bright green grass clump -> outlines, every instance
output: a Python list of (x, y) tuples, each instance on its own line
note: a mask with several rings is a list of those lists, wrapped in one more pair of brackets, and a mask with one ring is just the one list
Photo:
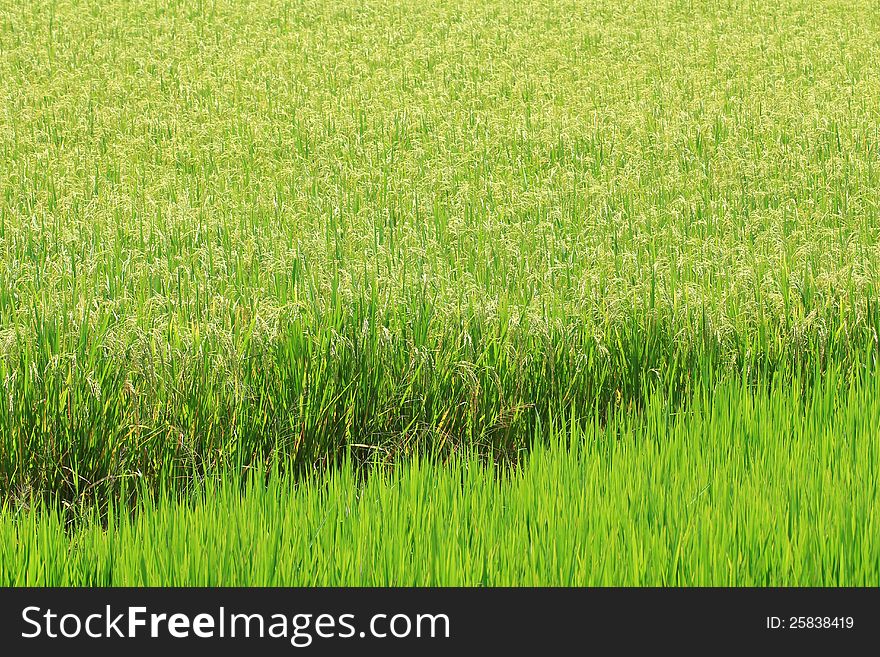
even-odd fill
[(759, 395), (741, 384), (722, 384), (713, 395), (696, 399), (691, 413), (670, 416), (661, 398), (651, 398), (642, 414), (605, 424), (559, 420), (545, 430), (550, 446), (537, 446), (522, 466), (510, 472), (468, 457), (439, 465), (416, 459), (359, 482), (348, 468), (296, 485), (288, 478), (254, 478), (242, 489), (237, 480), (213, 481), (183, 504), (168, 499), (140, 505), (132, 515), (111, 513), (106, 528), (87, 520), (68, 533), (58, 512), (20, 510), (0, 518), (0, 585), (662, 585), (880, 585), (880, 492), (875, 471), (880, 452), (880, 384), (877, 379), (848, 387), (833, 379), (804, 397), (785, 384)]

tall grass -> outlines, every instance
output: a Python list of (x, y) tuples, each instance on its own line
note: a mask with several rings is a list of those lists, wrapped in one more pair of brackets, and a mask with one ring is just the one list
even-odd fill
[(155, 371), (136, 375), (123, 364), (96, 352), (101, 342), (83, 334), (67, 345), (59, 345), (58, 332), (44, 329), (36, 349), (19, 351), (17, 359), (0, 363), (0, 375), (6, 382), (7, 403), (0, 406), (3, 447), (0, 457), (0, 481), (8, 499), (39, 497), (80, 504), (157, 489), (164, 481), (195, 482), (211, 474), (280, 462), (293, 475), (330, 465), (347, 453), (357, 462), (391, 461), (426, 452), (442, 458), (475, 448), (496, 460), (510, 460), (532, 444), (536, 431), (554, 417), (597, 418), (643, 407), (649, 394), (662, 394), (670, 412), (686, 409), (691, 399), (730, 377), (761, 387), (782, 379), (802, 393), (837, 370), (845, 380), (874, 375), (877, 344), (867, 327), (848, 340), (840, 334), (851, 326), (841, 323), (835, 340), (810, 336), (797, 346), (786, 340), (770, 346), (747, 341), (708, 341), (703, 333), (671, 335), (666, 324), (617, 326), (606, 335), (607, 347), (577, 321), (544, 335), (522, 325), (504, 332), (498, 325), (474, 320), (457, 327), (439, 325), (427, 331), (420, 344), (412, 337), (390, 337), (382, 331), (383, 321), (367, 310), (363, 317), (347, 315), (333, 328), (323, 328), (318, 318), (291, 324), (269, 348), (240, 350), (241, 363), (233, 376), (218, 375), (207, 358), (196, 364), (179, 355), (155, 361)]
[(604, 418), (614, 409), (637, 409), (659, 390), (674, 410), (728, 376), (765, 385), (780, 376), (807, 389), (834, 367), (858, 377), (873, 371), (878, 352), (880, 36), (880, 10), (871, 2), (633, 2), (474, 2), (359, 0), (343, 5), (322, 1), (9, 1), (0, 8), (0, 481), (0, 498), (14, 505), (38, 499), (78, 506), (158, 490), (168, 481), (186, 487), (213, 473), (282, 464), (302, 477), (350, 453), (356, 462), (475, 450), (499, 460), (517, 456), (553, 417)]
[(560, 417), (541, 429), (544, 438), (513, 471), (464, 453), (444, 464), (414, 458), (360, 480), (349, 466), (300, 481), (254, 473), (243, 488), (236, 477), (213, 479), (181, 501), (177, 495), (144, 499), (132, 513), (114, 508), (103, 523), (94, 514), (70, 530), (58, 508), (8, 509), (0, 515), (0, 585), (863, 585), (880, 586), (877, 465), (880, 452), (880, 384), (876, 377), (847, 385), (833, 374), (805, 395), (785, 381), (772, 384), (762, 395), (743, 382), (726, 382), (710, 394), (696, 395), (689, 413), (670, 414), (663, 395), (650, 395), (642, 412), (616, 416), (611, 422)]
[(396, 0), (3, 0), (0, 11), (0, 584), (880, 584), (877, 537), (880, 320), (880, 6), (866, 0), (698, 1)]

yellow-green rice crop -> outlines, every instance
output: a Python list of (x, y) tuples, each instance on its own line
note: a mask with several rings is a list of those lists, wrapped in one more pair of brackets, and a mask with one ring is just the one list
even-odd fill
[[(805, 401), (814, 390), (859, 385), (872, 409), (880, 321), (880, 6), (869, 0), (781, 0), (775, 3), (714, 0), (412, 0), (0, 0), (0, 501), (11, 509), (44, 504), (80, 519), (98, 505), (148, 504), (155, 494), (185, 496), (215, 475), (231, 481), (254, 469), (276, 471), (276, 486), (290, 486), (342, 463), (388, 465), (427, 455), (436, 466), (479, 457), (488, 466), (517, 460), (554, 435), (561, 417), (598, 430), (630, 418), (642, 427), (653, 403), (680, 426), (720, 385), (744, 386), (755, 408), (774, 403), (773, 385)], [(796, 574), (752, 562), (741, 572), (725, 538), (689, 535), (690, 545), (733, 559), (730, 572), (749, 581), (877, 581), (859, 542), (850, 537), (833, 576), (805, 558)], [(717, 463), (731, 452), (692, 430), (678, 435), (680, 463), (625, 471), (635, 489), (690, 470), (687, 439)], [(638, 572), (663, 551), (632, 557), (629, 581), (723, 581), (718, 560), (687, 571)], [(797, 489), (775, 489), (778, 503), (789, 493), (813, 510), (845, 509), (839, 492), (826, 498), (821, 477), (798, 473)], [(560, 467), (593, 468), (586, 449), (558, 455)], [(446, 581), (532, 577), (466, 569)], [(741, 557), (761, 560), (759, 529), (751, 529)], [(572, 579), (610, 581), (571, 562)], [(766, 443), (776, 469), (786, 468), (784, 447)], [(831, 449), (832, 428), (802, 448)], [(852, 465), (868, 481), (877, 459)], [(651, 430), (629, 440), (645, 455)], [(743, 491), (756, 484), (731, 463)]]

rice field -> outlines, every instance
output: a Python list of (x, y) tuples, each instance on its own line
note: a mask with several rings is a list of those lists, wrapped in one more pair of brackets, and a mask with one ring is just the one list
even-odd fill
[(414, 458), (360, 481), (349, 466), (294, 486), (290, 479), (256, 474), (242, 487), (226, 479), (208, 481), (204, 489), (182, 501), (166, 495), (140, 506), (133, 515), (114, 507), (103, 525), (94, 515), (83, 519), (71, 533), (57, 509), (24, 510), (0, 520), (0, 584), (257, 586), (272, 585), (464, 586), (629, 585), (880, 586), (880, 492), (874, 467), (880, 454), (880, 383), (876, 378), (867, 386), (821, 386), (804, 400), (788, 385), (774, 386), (768, 396), (757, 396), (741, 384), (725, 384), (697, 401), (692, 412), (671, 417), (663, 401), (653, 396), (640, 418), (580, 424), (560, 420), (522, 468), (503, 470), (470, 457), (439, 464)]
[(261, 584), (879, 585), (880, 565), (876, 511), (880, 414), (880, 6), (866, 0), (693, 1), (443, 0), (0, 0), (0, 584), (83, 585)]

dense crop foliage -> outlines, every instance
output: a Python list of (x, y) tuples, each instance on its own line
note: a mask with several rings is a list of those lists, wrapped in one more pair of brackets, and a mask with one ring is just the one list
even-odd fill
[[(574, 426), (583, 445), (557, 454), (560, 468), (593, 472), (606, 434), (626, 425), (633, 460), (588, 486), (674, 486), (705, 457), (717, 465), (757, 439), (773, 473), (794, 467), (816, 451), (847, 455), (851, 476), (869, 482), (877, 464), (869, 425), (847, 434), (858, 408), (830, 406), (810, 439), (809, 399), (857, 395), (874, 414), (880, 308), (880, 7), (866, 0), (700, 1), (438, 0), (0, 0), (0, 500), (9, 510), (48, 507), (86, 524), (72, 540), (104, 541), (88, 523), (93, 505), (151, 504), (154, 494), (185, 497), (216, 475), (224, 478), (224, 504), (197, 513), (231, 513), (231, 492), (246, 472), (278, 472), (272, 494), (252, 491), (241, 513), (341, 463), (394, 465), (428, 455), (434, 465), (406, 476), (436, 478), (449, 496), (468, 458), (499, 468)], [(692, 571), (674, 570), (660, 544), (685, 534), (661, 534), (656, 516), (627, 521), (654, 537), (629, 574), (588, 572), (572, 561), (553, 581), (722, 581), (720, 556), (759, 560), (789, 544), (787, 572), (751, 561), (729, 576), (749, 581), (876, 581), (877, 567), (856, 535), (845, 493), (823, 489), (825, 474), (797, 473), (791, 488), (772, 488), (774, 504), (796, 498), (810, 509), (788, 517), (796, 524), (838, 508), (840, 556), (807, 557), (793, 535), (761, 534), (768, 515), (745, 521), (744, 534), (688, 536)], [(737, 408), (771, 409), (768, 427), (748, 435), (702, 432), (700, 414), (719, 386), (735, 386)], [(737, 461), (721, 468), (739, 501), (715, 498), (729, 522), (754, 509), (755, 471)], [(487, 571), (485, 564), (423, 581), (512, 581), (526, 571)], [(141, 508), (134, 522), (162, 528), (184, 510), (173, 506)], [(546, 475), (541, 456), (510, 486), (522, 497)], [(102, 580), (82, 560), (44, 581)], [(325, 494), (316, 488), (290, 504), (313, 520)], [(376, 581), (365, 575), (321, 570), (327, 581)], [(48, 532), (60, 532), (58, 517), (24, 515)], [(27, 531), (4, 520), (3, 530), (28, 550)], [(777, 429), (802, 431), (800, 443), (774, 442)], [(495, 472), (488, 469), (478, 491), (488, 496)], [(193, 531), (213, 529), (209, 516), (197, 516)], [(649, 463), (661, 435), (674, 439)], [(475, 496), (472, 513), (496, 513)], [(632, 510), (621, 500), (603, 518)], [(690, 518), (668, 506), (666, 522)], [(139, 526), (118, 515), (120, 533)]]
[(0, 380), (0, 484), (6, 495), (59, 494), (69, 501), (117, 493), (128, 480), (191, 477), (222, 466), (254, 464), (281, 452), (301, 469), (337, 457), (348, 443), (393, 454), (476, 443), (504, 456), (527, 444), (538, 417), (603, 413), (614, 404), (639, 404), (646, 387), (661, 386), (674, 401), (688, 397), (693, 378), (823, 369), (830, 358), (856, 368), (870, 366), (877, 353), (880, 62), (880, 14), (867, 3), (765, 3), (365, 2), (53, 2), (4, 2), (0, 18)]
[(834, 375), (804, 397), (786, 383), (759, 397), (743, 385), (722, 384), (711, 396), (699, 396), (691, 413), (669, 416), (662, 398), (652, 397), (639, 417), (575, 425), (561, 419), (543, 434), (552, 438), (550, 447), (537, 445), (523, 468), (505, 472), (466, 457), (441, 465), (409, 460), (360, 482), (348, 468), (293, 486), (291, 478), (255, 479), (242, 491), (234, 481), (209, 481), (206, 490), (181, 504), (167, 498), (141, 505), (134, 514), (111, 514), (106, 532), (98, 522), (84, 522), (69, 535), (59, 514), (33, 510), (0, 516), (0, 584), (229, 585), (662, 585), (880, 585), (880, 493), (875, 472), (880, 450), (880, 382), (846, 387)]

